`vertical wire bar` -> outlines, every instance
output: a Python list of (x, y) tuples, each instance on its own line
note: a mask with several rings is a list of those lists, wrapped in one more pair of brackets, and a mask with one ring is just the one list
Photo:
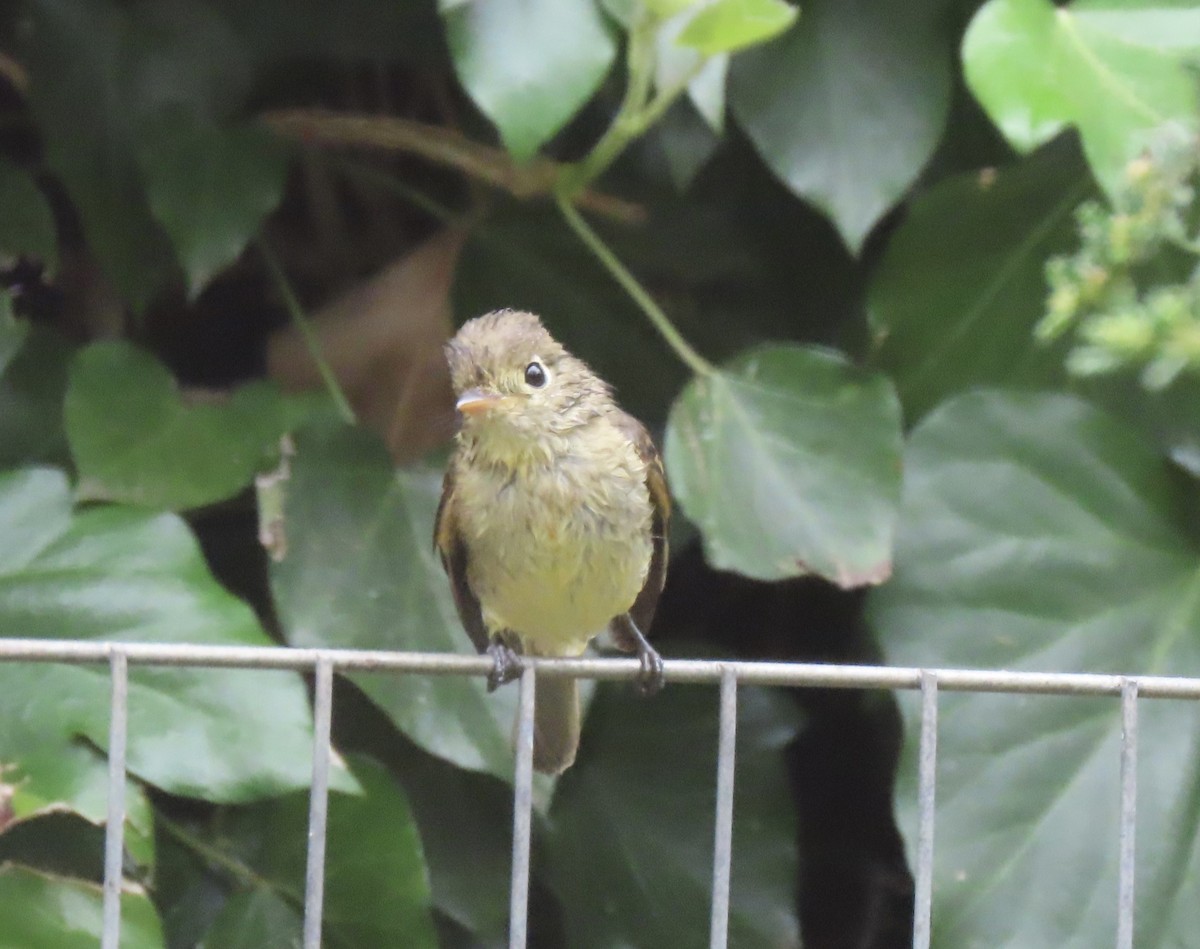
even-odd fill
[(1138, 684), (1135, 679), (1126, 679), (1122, 684), (1121, 703), (1122, 730), (1120, 768), (1121, 797), (1120, 804), (1117, 949), (1132, 949), (1134, 933), (1135, 859), (1136, 800), (1137, 796)]
[(913, 933), (913, 949), (929, 949), (931, 936), (932, 886), (934, 847), (935, 803), (938, 726), (938, 683), (935, 673), (924, 669), (921, 674), (921, 732), (919, 754), (919, 782), (918, 801), (919, 813)]
[(109, 765), (104, 867), (102, 949), (119, 949), (121, 910), (120, 902), (123, 878), (123, 837), (126, 809), (125, 788), (127, 725), (128, 677), (127, 655), (118, 648), (113, 648), (110, 657), (111, 696), (108, 753)]
[(532, 820), (532, 795), (534, 720), (536, 681), (534, 668), (527, 665), (520, 678), (518, 714), (516, 736), (516, 754), (514, 786), (513, 846), (510, 902), (509, 949), (525, 949), (527, 938), (527, 920)]
[(729, 667), (723, 669), (721, 677), (717, 773), (717, 791), (710, 938), (711, 949), (727, 949), (731, 869), (737, 711), (737, 682), (735, 672)]
[(314, 696), (314, 737), (308, 830), (308, 844), (305, 886), (303, 940), (304, 949), (320, 949), (322, 932), (323, 905), (330, 755), (333, 671), (330, 658), (322, 656), (316, 661)]

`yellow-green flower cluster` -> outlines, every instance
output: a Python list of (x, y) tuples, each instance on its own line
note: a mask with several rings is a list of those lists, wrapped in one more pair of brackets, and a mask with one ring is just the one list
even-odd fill
[(1147, 151), (1127, 166), (1125, 186), (1109, 207), (1093, 200), (1082, 205), (1076, 215), (1081, 248), (1074, 254), (1052, 258), (1046, 268), (1049, 291), (1046, 312), (1035, 332), (1045, 342), (1073, 333), (1074, 345), (1067, 358), (1067, 368), (1074, 375), (1094, 375), (1132, 368), (1140, 371), (1143, 385), (1153, 390), (1167, 387), (1183, 372), (1200, 373), (1200, 202), (1196, 202), (1200, 170), (1200, 136), (1174, 125), (1161, 131)]

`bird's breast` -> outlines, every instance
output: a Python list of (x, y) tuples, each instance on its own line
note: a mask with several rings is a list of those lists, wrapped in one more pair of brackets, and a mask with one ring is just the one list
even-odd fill
[(605, 450), (566, 453), (552, 464), (512, 470), (475, 464), (458, 470), (461, 530), (468, 550), (468, 581), (480, 602), (488, 628), (514, 630), (530, 651), (545, 654), (577, 654), (615, 616), (628, 610), (644, 584), (652, 552), (652, 506), (645, 480), (645, 467), (631, 447), (626, 453), (619, 444)]

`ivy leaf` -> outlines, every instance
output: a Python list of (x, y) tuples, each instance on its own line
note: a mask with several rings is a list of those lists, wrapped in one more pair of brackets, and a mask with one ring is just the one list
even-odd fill
[(498, 128), (505, 145), (518, 161), (526, 161), (589, 100), (613, 65), (617, 45), (594, 0), (491, 0), (486, 3), (457, 4), (443, 13), (454, 67), (469, 95)]
[(175, 118), (154, 123), (153, 134), (144, 135), (139, 150), (139, 163), (146, 180), (146, 190), (151, 212), (169, 236), (176, 255), (185, 272), (193, 297), (219, 272), (239, 257), (265, 218), (281, 201), (288, 165), (286, 149), (267, 130), (253, 126), (225, 128)]
[[(270, 644), (250, 609), (222, 589), (210, 575), (194, 539), (181, 519), (113, 505), (73, 511), (66, 476), (52, 469), (25, 469), (0, 474), (0, 535), (7, 539), (0, 553), (0, 635), (55, 640), (203, 643), (264, 646)], [(219, 801), (246, 801), (307, 785), (311, 774), (312, 720), (301, 678), (289, 672), (134, 666), (129, 671), (128, 770), (133, 774), (172, 793)], [(73, 747), (80, 736), (102, 749), (108, 742), (110, 682), (106, 665), (0, 664), (0, 759), (15, 770), (4, 778), (47, 803), (55, 799), (95, 820), (99, 818), (94, 769), (83, 768)], [(339, 770), (334, 783), (354, 787)]]
[[(79, 949), (100, 944), (103, 926), (103, 894), (99, 885), (77, 880), (49, 876), (15, 865), (0, 865), (0, 919), (4, 920), (4, 945), (24, 949)], [(161, 925), (153, 905), (142, 889), (126, 889), (121, 896), (121, 949), (162, 949), (165, 944)]]
[[(871, 596), (870, 611), (890, 661), (906, 665), (1200, 676), (1200, 552), (1193, 490), (1137, 429), (1067, 396), (975, 392), (954, 398), (932, 413), (910, 436), (895, 578)], [(933, 945), (947, 949), (970, 945), (1015, 949), (1038, 945), (1080, 949), (1105, 944), (1115, 930), (1121, 713), (1118, 699), (947, 693), (940, 700)], [(1195, 777), (1200, 767), (1200, 720), (1192, 703), (1147, 701), (1140, 703), (1136, 945), (1186, 945), (1200, 926), (1200, 907), (1186, 882), (1200, 854), (1195, 814)], [(915, 761), (920, 721), (909, 717), (905, 745), (911, 761), (900, 768), (902, 808), (912, 817), (916, 811)]]
[(1200, 94), (1187, 60), (1200, 52), (1200, 11), (1193, 4), (1145, 3), (1140, 0), (1079, 0), (1067, 6), (1058, 6), (1048, 0), (991, 0), (976, 14), (963, 41), (965, 77), (973, 93), (1010, 142), (1021, 151), (1033, 150), (1071, 124), (1078, 129), (1089, 164), (1108, 194), (1119, 189), (1126, 163), (1145, 146), (1148, 132), (1170, 120), (1191, 121), (1200, 107)]
[[(43, 262), (53, 271), (57, 266), (57, 240), (55, 224), (48, 204), (30, 175), (10, 162), (0, 158), (0, 207), (5, 211), (0, 217), (0, 260), (6, 255), (14, 257), (28, 256)], [(0, 342), (0, 359), (4, 352)], [(0, 361), (0, 372), (4, 365)]]
[(882, 581), (890, 574), (892, 533), (900, 491), (900, 406), (886, 378), (863, 372), (832, 353), (795, 346), (768, 346), (748, 351), (723, 370), (695, 378), (672, 407), (665, 440), (665, 455), (670, 484), (686, 515), (700, 527), (708, 559), (715, 566), (769, 581), (813, 572), (847, 588)]
[[(905, 193), (937, 145), (949, 108), (951, 81), (950, 44), (940, 28), (938, 3), (914, 4), (899, 0), (809, 0), (798, 25), (773, 43), (738, 55), (731, 68), (729, 99), (732, 110), (768, 166), (796, 194), (810, 201), (831, 218), (849, 249), (857, 253), (875, 222)], [(886, 22), (903, 23), (903, 29), (880, 29)]]
[[(433, 522), (440, 491), (440, 473), (425, 469), (395, 471), (380, 441), (363, 431), (346, 428), (306, 429), (299, 433), (285, 503), (286, 558), (272, 565), (271, 582), (285, 634), (292, 645), (473, 653), (473, 648), (457, 617), (448, 582), (432, 548)], [(502, 689), (489, 696), (481, 676), (405, 676), (358, 673), (348, 675), (410, 739), (431, 753), (469, 769), (487, 771), (511, 783), (513, 767), (510, 735), (516, 709), (516, 689)]]
[(916, 199), (893, 236), (869, 286), (868, 305), (878, 345), (873, 361), (888, 371), (911, 418), (916, 419), (950, 394), (973, 386), (1039, 384), (1061, 377), (1062, 349), (1036, 345), (1032, 330), (1045, 313), (1045, 260), (1075, 244), (1074, 209), (1094, 191), (1085, 165), (1071, 141), (1058, 141), (1029, 158), (993, 172), (964, 174), (944, 181)]
[[(552, 828), (547, 845), (550, 884), (563, 904), (568, 944), (573, 947), (650, 946), (695, 946), (707, 943), (711, 886), (717, 735), (717, 689), (675, 685), (644, 705), (622, 688), (598, 686), (576, 765), (562, 777), (551, 812)], [(742, 687), (739, 697), (729, 944), (744, 947), (799, 946), (795, 902), (797, 863), (793, 808), (781, 751), (796, 735), (799, 711), (781, 692)]]
[(81, 479), (80, 494), (85, 497), (119, 500), (154, 508), (187, 509), (229, 498), (250, 483), (256, 472), (269, 463), (289, 422), (280, 393), (270, 383), (258, 382), (237, 389), (227, 401), (185, 405), (171, 373), (152, 356), (122, 341), (95, 343), (78, 352), (72, 364), (64, 408), (67, 435)]

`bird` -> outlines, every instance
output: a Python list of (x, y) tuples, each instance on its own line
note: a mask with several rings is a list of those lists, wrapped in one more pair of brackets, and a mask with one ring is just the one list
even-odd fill
[[(445, 474), (433, 540), (449, 580), (459, 618), (477, 650), (492, 657), (489, 691), (521, 675), (521, 656), (579, 656), (597, 635), (608, 629), (617, 648), (638, 655), (641, 691), (650, 695), (663, 685), (663, 660), (646, 639), (667, 574), (670, 497), (661, 457), (644, 425), (618, 407), (609, 385), (552, 337), (536, 314), (505, 308), (466, 321), (445, 348), (461, 423)], [(535, 694), (533, 767), (541, 773), (560, 774), (574, 763), (581, 730), (578, 688), (574, 677), (544, 677)]]

